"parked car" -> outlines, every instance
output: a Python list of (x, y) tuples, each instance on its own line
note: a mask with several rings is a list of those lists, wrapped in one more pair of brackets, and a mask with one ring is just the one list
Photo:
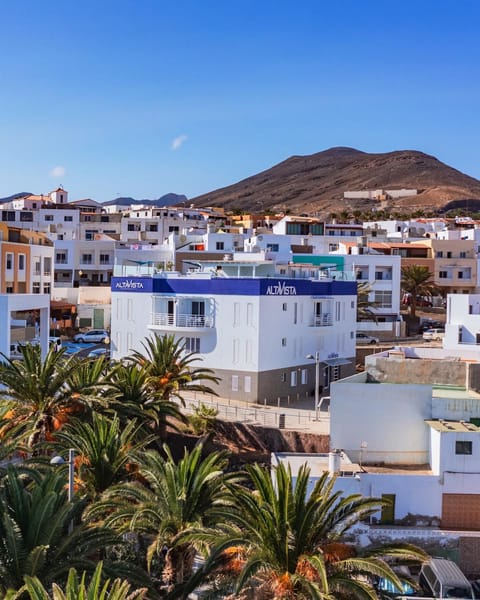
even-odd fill
[(103, 357), (108, 358), (110, 357), (110, 353), (108, 349), (105, 347), (100, 347), (92, 350), (87, 354), (88, 358), (99, 358)]
[(361, 345), (378, 344), (380, 340), (376, 337), (367, 335), (367, 334), (361, 332), (357, 332), (356, 335), (356, 343), (357, 345)]
[(419, 577), (419, 582), (425, 592), (429, 597), (444, 599), (444, 598), (473, 599), (474, 597), (472, 586), (456, 563), (444, 558), (431, 558), (428, 562), (423, 565)]
[(444, 337), (445, 333), (444, 329), (437, 328), (434, 328), (424, 331), (423, 335), (423, 339), (429, 341), (442, 340)]
[(419, 331), (422, 333), (430, 329), (442, 329), (444, 328), (444, 324), (442, 321), (429, 319), (424, 319), (426, 320), (423, 320), (420, 326)]
[[(59, 351), (62, 347), (62, 341), (60, 337), (54, 336), (49, 336), (48, 340), (49, 344), (49, 347), (54, 347), (56, 351)], [(28, 342), (26, 343), (30, 343), (33, 345), (39, 345), (40, 343), (40, 339), (39, 337), (35, 337)]]
[(75, 342), (86, 343), (84, 342), (101, 343), (109, 343), (109, 335), (107, 331), (102, 329), (93, 329), (83, 333), (79, 333), (74, 336), (73, 340)]

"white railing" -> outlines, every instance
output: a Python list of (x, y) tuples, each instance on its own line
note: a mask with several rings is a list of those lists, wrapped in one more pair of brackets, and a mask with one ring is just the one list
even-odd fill
[(323, 313), (325, 314), (318, 315), (314, 317), (313, 327), (319, 327), (332, 326), (333, 324), (333, 318), (331, 313)]
[(151, 325), (157, 326), (168, 327), (195, 328), (193, 329), (206, 328), (212, 328), (214, 325), (214, 321), (212, 316), (204, 315), (178, 314), (160, 313), (151, 313)]

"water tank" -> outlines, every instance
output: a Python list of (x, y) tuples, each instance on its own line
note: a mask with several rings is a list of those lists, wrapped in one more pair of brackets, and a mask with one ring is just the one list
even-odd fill
[(341, 450), (334, 450), (329, 452), (328, 466), (329, 474), (332, 475), (336, 474), (340, 472), (341, 458)]

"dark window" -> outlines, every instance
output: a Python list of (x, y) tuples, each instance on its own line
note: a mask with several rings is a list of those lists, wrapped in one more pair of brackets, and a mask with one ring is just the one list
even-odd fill
[(455, 454), (458, 455), (472, 455), (472, 442), (470, 441), (456, 441), (455, 446)]

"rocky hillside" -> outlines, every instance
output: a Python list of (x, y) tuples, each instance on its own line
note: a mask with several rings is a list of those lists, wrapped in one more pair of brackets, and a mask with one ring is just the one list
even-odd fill
[(220, 206), (230, 209), (239, 209), (255, 212), (289, 210), (295, 213), (312, 212), (324, 213), (358, 208), (362, 210), (379, 205), (378, 201), (344, 201), (343, 192), (373, 189), (417, 189), (420, 193), (415, 197), (389, 201), (388, 206), (407, 211), (418, 209), (441, 209), (453, 200), (480, 199), (480, 181), (444, 164), (434, 157), (417, 151), (407, 150), (378, 154), (367, 153), (351, 148), (338, 147), (307, 156), (293, 156), (269, 169), (232, 185), (194, 198), (191, 202), (198, 206)]

